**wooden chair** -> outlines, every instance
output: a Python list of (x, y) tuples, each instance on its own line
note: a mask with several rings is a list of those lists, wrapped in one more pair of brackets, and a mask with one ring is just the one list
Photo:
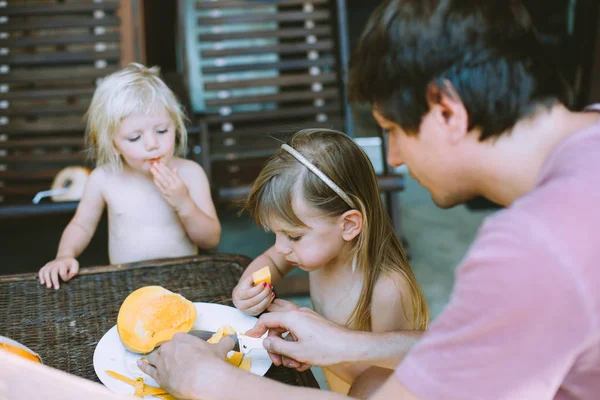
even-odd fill
[[(123, 64), (137, 58), (130, 32), (131, 23), (124, 24), (120, 14), (125, 10), (128, 18), (132, 18), (132, 0), (117, 1), (113, 0), (64, 2), (59, 0), (33, 3), (21, 0), (0, 3), (0, 207), (30, 204), (35, 193), (49, 188), (56, 173), (68, 165), (86, 165), (86, 155), (83, 150), (84, 114), (88, 107), (98, 79), (117, 70)], [(127, 49), (123, 49), (122, 42), (126, 37), (129, 43)], [(41, 207), (29, 207), (35, 214)], [(20, 207), (20, 212), (28, 209)]]
[[(348, 62), (348, 37), (346, 31), (345, 0), (179, 0), (180, 24), (178, 32), (179, 58), (194, 120), (190, 133), (199, 135), (201, 145), (196, 148), (196, 157), (208, 174), (217, 201), (229, 201), (245, 197), (252, 183), (266, 160), (280, 145), (280, 140), (300, 129), (321, 127), (341, 130), (353, 136), (352, 114), (346, 99), (345, 86)], [(403, 177), (386, 170), (379, 178), (380, 187), (399, 228), (399, 218), (392, 194), (403, 188)]]

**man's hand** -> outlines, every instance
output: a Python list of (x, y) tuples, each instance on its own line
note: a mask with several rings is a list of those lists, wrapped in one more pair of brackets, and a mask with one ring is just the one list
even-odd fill
[(219, 382), (227, 379), (227, 373), (223, 371), (230, 366), (224, 360), (228, 351), (233, 349), (234, 343), (231, 338), (225, 337), (217, 344), (210, 344), (189, 334), (179, 333), (174, 336), (172, 340), (163, 344), (149, 355), (146, 361), (139, 360), (138, 365), (141, 370), (156, 380), (160, 386), (177, 398), (193, 399), (208, 398), (219, 398)]
[[(250, 336), (259, 337), (269, 330), (268, 336), (264, 342), (264, 346), (275, 365), (284, 365), (302, 370), (307, 369), (312, 365), (325, 366), (337, 364), (348, 360), (344, 360), (344, 349), (352, 345), (353, 337), (348, 329), (327, 320), (308, 308), (301, 308), (295, 311), (271, 312), (261, 316), (254, 328), (245, 333)], [(294, 340), (285, 339), (281, 336), (286, 332), (290, 332), (288, 336)], [(290, 366), (290, 362), (298, 363)]]
[(292, 311), (300, 309), (300, 307), (296, 304), (290, 301), (285, 300), (281, 299), (275, 299), (267, 308), (268, 311), (273, 312), (279, 312)]

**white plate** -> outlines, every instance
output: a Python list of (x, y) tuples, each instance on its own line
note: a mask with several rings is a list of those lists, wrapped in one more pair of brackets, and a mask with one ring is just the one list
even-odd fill
[[(127, 351), (121, 342), (115, 325), (99, 340), (94, 353), (93, 363), (96, 374), (102, 383), (114, 392), (121, 394), (132, 394), (134, 390), (132, 386), (109, 376), (105, 370), (111, 370), (134, 379), (143, 377), (145, 384), (159, 386), (154, 379), (142, 372), (137, 366), (136, 361), (145, 356)], [(222, 305), (209, 303), (194, 303), (198, 315), (192, 329), (215, 331), (224, 325), (230, 325), (239, 333), (244, 333), (255, 325), (257, 318), (249, 316), (234, 308)], [(251, 372), (260, 376), (267, 372), (272, 363), (266, 351), (262, 349), (254, 349), (248, 354), (252, 359)], [(145, 399), (157, 399), (153, 395)]]

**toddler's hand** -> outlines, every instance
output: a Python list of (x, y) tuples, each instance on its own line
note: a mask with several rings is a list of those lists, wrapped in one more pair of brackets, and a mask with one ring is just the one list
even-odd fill
[(163, 197), (167, 202), (175, 211), (179, 211), (186, 202), (190, 199), (187, 186), (179, 176), (176, 167), (172, 170), (162, 163), (160, 162), (155, 162), (151, 167), (150, 171), (153, 176), (155, 184), (161, 193)]
[(251, 275), (250, 275), (238, 283), (238, 285), (234, 288), (232, 297), (234, 305), (240, 310), (249, 315), (257, 315), (264, 311), (274, 299), (275, 295), (272, 290), (272, 285), (264, 283), (255, 286)]
[(275, 299), (267, 308), (268, 311), (273, 312), (282, 312), (298, 310), (300, 307), (296, 304), (290, 301), (285, 300), (281, 299)]
[(79, 268), (78, 262), (75, 258), (69, 257), (61, 257), (49, 262), (39, 270), (38, 277), (39, 275), (40, 284), (45, 285), (49, 288), (54, 287), (55, 289), (59, 289), (59, 276), (64, 282), (68, 281), (76, 275), (78, 274)]

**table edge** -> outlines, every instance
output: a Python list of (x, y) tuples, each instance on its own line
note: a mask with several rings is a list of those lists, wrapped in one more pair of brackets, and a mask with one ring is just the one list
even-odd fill
[[(243, 271), (248, 266), (252, 259), (244, 255), (238, 254), (213, 253), (211, 254), (206, 254), (173, 258), (168, 258), (151, 260), (122, 264), (114, 264), (102, 266), (82, 267), (79, 272), (79, 275), (90, 275), (111, 272), (123, 271), (142, 268), (168, 266), (171, 265), (178, 265), (186, 263), (208, 261), (227, 262), (237, 264)], [(6, 275), (0, 276), (0, 283), (24, 281), (36, 280), (38, 276), (37, 272), (31, 273), (25, 273)]]

